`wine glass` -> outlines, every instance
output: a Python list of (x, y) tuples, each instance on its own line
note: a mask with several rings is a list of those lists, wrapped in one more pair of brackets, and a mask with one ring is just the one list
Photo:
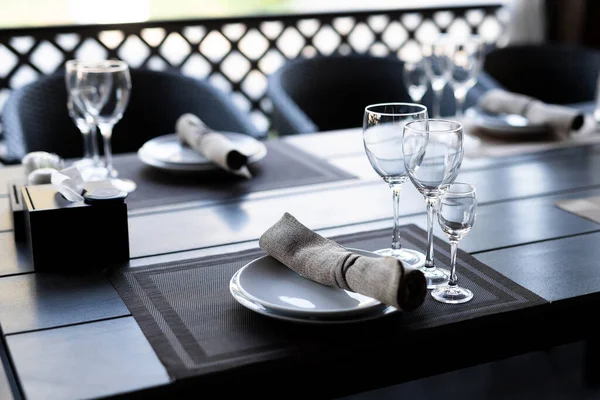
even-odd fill
[(441, 104), (444, 88), (451, 78), (452, 70), (452, 56), (454, 52), (454, 42), (446, 35), (442, 35), (432, 43), (423, 46), (423, 53), (425, 57), (428, 77), (431, 83), (434, 94), (433, 109), (433, 118), (439, 118), (441, 114)]
[(439, 286), (431, 292), (433, 298), (443, 303), (456, 304), (464, 303), (469, 301), (473, 298), (473, 294), (470, 290), (458, 286), (456, 271), (456, 259), (458, 243), (471, 229), (474, 223), (476, 214), (477, 202), (475, 188), (471, 185), (464, 183), (455, 183), (448, 186), (444, 193), (440, 198), (438, 213), (438, 220), (442, 229), (447, 235), (449, 239), (451, 247), (451, 274), (447, 285)]
[(391, 188), (393, 200), (393, 228), (392, 243), (390, 248), (377, 250), (376, 252), (383, 255), (396, 257), (406, 264), (417, 268), (423, 265), (425, 260), (425, 255), (413, 249), (406, 249), (401, 246), (399, 215), (399, 202), (402, 186), (408, 179), (403, 158), (402, 147), (403, 126), (406, 122), (417, 119), (427, 118), (427, 109), (424, 105), (405, 103), (385, 103), (370, 105), (365, 108), (363, 124), (363, 142), (367, 156), (373, 168)]
[(65, 84), (67, 92), (67, 107), (69, 115), (73, 120), (82, 135), (84, 147), (83, 152), (83, 158), (73, 163), (76, 166), (81, 170), (85, 181), (90, 181), (104, 179), (106, 176), (106, 170), (101, 166), (96, 137), (96, 127), (91, 117), (86, 118), (86, 114), (83, 110), (83, 105), (77, 103), (78, 97), (76, 92), (77, 74), (77, 68), (82, 61), (76, 60), (68, 60), (65, 64)]
[(426, 68), (425, 61), (422, 59), (415, 62), (405, 62), (403, 68), (403, 79), (408, 92), (411, 98), (414, 103), (420, 103), (427, 90), (428, 82), (427, 70)]
[(446, 284), (449, 278), (449, 270), (435, 267), (433, 252), (433, 222), (436, 204), (440, 195), (444, 192), (447, 186), (454, 181), (459, 172), (463, 157), (463, 138), (462, 125), (455, 121), (436, 119), (410, 121), (404, 125), (403, 146), (404, 162), (408, 176), (419, 192), (424, 196), (427, 206), (428, 241), (425, 264), (422, 270), (427, 280), (428, 288), (434, 288), (440, 285)]
[(482, 40), (477, 36), (471, 36), (462, 41), (457, 41), (452, 56), (452, 75), (451, 79), (456, 101), (456, 117), (462, 118), (464, 111), (464, 105), (468, 91), (476, 84), (478, 76), (483, 66), (484, 54), (484, 48)]
[(128, 66), (125, 62), (117, 60), (105, 60), (97, 63), (88, 64), (82, 63), (77, 67), (77, 94), (84, 106), (85, 111), (98, 127), (103, 138), (105, 163), (111, 183), (119, 189), (129, 192), (135, 190), (135, 183), (129, 180), (116, 179), (119, 173), (114, 169), (112, 159), (111, 138), (114, 125), (121, 119), (129, 101), (131, 86), (131, 80)]

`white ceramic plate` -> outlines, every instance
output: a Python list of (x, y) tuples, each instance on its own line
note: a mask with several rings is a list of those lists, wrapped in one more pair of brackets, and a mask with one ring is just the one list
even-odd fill
[(474, 125), (479, 127), (494, 135), (505, 137), (523, 135), (539, 135), (544, 136), (550, 133), (549, 129), (545, 125), (534, 124), (530, 123), (527, 119), (519, 115), (513, 114), (494, 114), (486, 112), (479, 107), (473, 107), (465, 111), (465, 117), (469, 119)]
[(235, 300), (245, 307), (260, 314), (273, 318), (293, 322), (315, 324), (338, 324), (362, 322), (378, 318), (397, 311), (394, 307), (388, 306), (383, 306), (361, 314), (341, 317), (337, 318), (330, 318), (319, 315), (295, 315), (286, 313), (266, 307), (252, 299), (248, 298), (244, 293), (242, 293), (233, 281), (230, 285), (230, 291)]
[[(319, 284), (299, 275), (270, 256), (263, 256), (247, 264), (234, 274), (230, 282), (230, 290), (233, 296), (243, 305), (255, 311), (277, 318), (299, 320), (306, 322), (314, 321), (325, 322), (346, 322), (384, 315), (395, 309), (367, 296)], [(366, 256), (381, 257), (377, 254), (363, 250), (349, 249), (349, 250)]]
[[(176, 134), (170, 134), (157, 137), (145, 143), (138, 151), (138, 156), (141, 161), (148, 165), (158, 168), (171, 171), (205, 171), (217, 169), (217, 166), (190, 148), (181, 144)], [(248, 163), (251, 164), (260, 160), (266, 156), (267, 150), (265, 144), (258, 140), (248, 135), (230, 132), (222, 132), (225, 136), (238, 145), (241, 151), (248, 156)]]

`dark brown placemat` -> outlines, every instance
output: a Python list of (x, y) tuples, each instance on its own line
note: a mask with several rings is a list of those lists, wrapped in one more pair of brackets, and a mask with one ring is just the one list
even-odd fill
[(254, 192), (338, 181), (356, 177), (334, 166), (322, 159), (313, 156), (287, 143), (277, 140), (265, 141), (267, 148), (267, 156), (249, 168), (254, 178), (250, 180), (218, 170), (198, 173), (169, 173), (143, 164), (136, 155), (116, 156), (114, 160), (115, 167), (119, 173), (119, 177), (133, 180), (137, 185), (137, 189), (129, 195), (127, 201), (129, 209), (135, 209), (202, 200), (226, 200)]
[[(379, 335), (389, 329), (380, 325), (382, 320), (395, 320), (396, 329), (400, 324), (400, 331), (413, 331), (466, 320), (481, 316), (510, 311), (545, 303), (546, 301), (462, 251), (458, 253), (458, 274), (460, 284), (472, 290), (474, 294), (473, 301), (460, 305), (448, 305), (437, 302), (429, 296), (420, 308), (410, 313), (394, 313), (379, 319), (360, 323), (331, 326), (302, 324), (271, 319), (248, 310), (234, 300), (229, 291), (229, 281), (233, 274), (246, 263), (264, 254), (261, 249), (244, 252), (114, 271), (110, 279), (168, 371), (175, 379), (277, 358), (309, 351), (317, 346), (325, 346), (330, 350), (333, 342), (340, 345), (339, 335), (350, 338), (354, 335), (366, 341), (373, 340), (364, 335)], [(348, 247), (374, 250), (390, 246), (391, 231), (386, 229), (341, 236), (332, 239)], [(424, 250), (426, 246), (426, 232), (414, 225), (403, 227), (403, 239), (406, 247)], [(446, 268), (449, 263), (449, 246), (436, 237), (435, 245), (436, 263)]]

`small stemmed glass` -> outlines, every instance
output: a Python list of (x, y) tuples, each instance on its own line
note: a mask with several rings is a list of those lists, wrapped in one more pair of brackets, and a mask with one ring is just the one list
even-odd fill
[(402, 152), (403, 128), (405, 123), (414, 120), (428, 118), (427, 109), (424, 105), (405, 103), (384, 103), (371, 105), (365, 108), (363, 124), (363, 142), (367, 156), (373, 168), (391, 188), (393, 197), (393, 232), (391, 248), (381, 249), (375, 252), (383, 255), (396, 257), (408, 265), (418, 268), (424, 264), (425, 258), (423, 254), (415, 250), (402, 248), (400, 237), (399, 206), (400, 193), (403, 185), (408, 179)]
[(118, 173), (113, 166), (112, 159), (111, 138), (114, 125), (121, 119), (129, 101), (131, 86), (131, 80), (128, 66), (125, 62), (117, 60), (106, 60), (98, 63), (87, 64), (83, 63), (77, 67), (77, 93), (87, 115), (89, 115), (98, 127), (103, 138), (105, 162), (111, 184), (118, 189), (128, 192), (134, 191), (136, 186), (134, 181), (117, 179)]
[(427, 280), (427, 284), (429, 289), (446, 284), (449, 278), (449, 270), (435, 267), (433, 252), (433, 228), (435, 209), (439, 196), (443, 194), (448, 185), (454, 181), (459, 172), (463, 157), (463, 138), (462, 125), (454, 121), (437, 119), (411, 121), (405, 124), (402, 145), (406, 170), (410, 179), (419, 192), (424, 196), (427, 206), (428, 241), (425, 265), (422, 270)]
[(439, 286), (431, 292), (433, 298), (443, 303), (456, 304), (464, 303), (469, 301), (473, 298), (473, 294), (470, 290), (458, 286), (456, 271), (456, 260), (458, 243), (471, 229), (474, 223), (476, 214), (477, 202), (475, 188), (471, 185), (463, 183), (455, 183), (448, 186), (448, 187), (440, 199), (438, 214), (438, 220), (442, 229), (448, 236), (451, 247), (451, 274), (447, 285)]
[(452, 56), (454, 53), (455, 46), (448, 36), (442, 35), (439, 39), (423, 47), (423, 53), (425, 57), (428, 76), (434, 93), (433, 110), (433, 118), (439, 118), (441, 114), (441, 104), (444, 88), (451, 78), (452, 70)]
[(415, 103), (420, 103), (427, 90), (428, 84), (427, 68), (423, 59), (413, 62), (405, 62), (403, 68), (403, 80), (405, 84), (412, 101)]

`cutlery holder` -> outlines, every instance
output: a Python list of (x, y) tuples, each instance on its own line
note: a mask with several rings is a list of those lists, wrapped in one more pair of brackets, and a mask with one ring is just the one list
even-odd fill
[(119, 265), (129, 261), (129, 252), (127, 206), (126, 202), (108, 202), (104, 204), (89, 204), (83, 201), (69, 202), (59, 193), (53, 185), (37, 185), (21, 187), (25, 236), (35, 271), (80, 271), (86, 269), (102, 269)]

